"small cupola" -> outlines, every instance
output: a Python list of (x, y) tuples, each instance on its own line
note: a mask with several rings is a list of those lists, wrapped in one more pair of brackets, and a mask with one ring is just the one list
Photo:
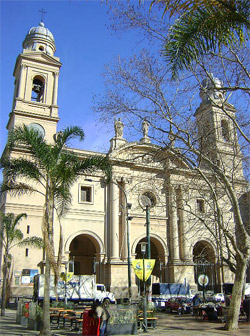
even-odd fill
[(42, 21), (38, 26), (34, 27), (31, 28), (27, 34), (24, 41), (23, 42), (23, 49), (25, 50), (39, 52), (43, 52), (51, 56), (53, 56), (56, 50), (55, 43), (53, 35), (48, 28), (47, 29)]
[(223, 90), (222, 89), (222, 82), (217, 78), (212, 75), (214, 74), (210, 74), (209, 78), (205, 78), (202, 82), (202, 85), (200, 91), (200, 96), (202, 100), (203, 103), (211, 103), (222, 104), (225, 100), (225, 94)]

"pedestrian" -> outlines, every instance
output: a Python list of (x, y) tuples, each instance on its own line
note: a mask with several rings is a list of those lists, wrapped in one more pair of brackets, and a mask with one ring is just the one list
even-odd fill
[(202, 301), (198, 293), (196, 294), (195, 295), (193, 299), (193, 315), (199, 315), (198, 312), (198, 310)]
[(97, 299), (94, 304), (95, 308), (95, 313), (98, 319), (99, 317), (100, 321), (100, 336), (104, 336), (106, 332), (107, 323), (110, 316), (106, 308), (103, 307), (98, 299)]
[(243, 301), (243, 309), (245, 313), (247, 318), (247, 322), (250, 322), (250, 295), (246, 295), (245, 299)]

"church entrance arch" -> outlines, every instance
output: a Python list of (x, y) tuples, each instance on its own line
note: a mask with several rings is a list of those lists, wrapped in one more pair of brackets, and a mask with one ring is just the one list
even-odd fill
[(198, 290), (202, 291), (203, 287), (198, 284), (198, 279), (199, 275), (204, 274), (209, 277), (209, 282), (207, 286), (206, 285), (206, 290), (215, 290), (216, 284), (216, 272), (215, 257), (215, 253), (213, 248), (211, 244), (206, 241), (199, 241), (194, 245), (193, 252), (194, 269), (195, 281), (198, 286)]
[(86, 234), (80, 234), (74, 238), (71, 242), (69, 246), (69, 259), (74, 261), (74, 275), (89, 275), (96, 274), (98, 282), (99, 276), (99, 270), (97, 266), (99, 264), (100, 266), (100, 247), (98, 242), (95, 238), (90, 235)]

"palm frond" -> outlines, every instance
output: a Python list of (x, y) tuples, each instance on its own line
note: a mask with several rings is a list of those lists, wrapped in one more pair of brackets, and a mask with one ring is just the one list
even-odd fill
[(87, 174), (94, 171), (95, 170), (102, 170), (105, 174), (109, 182), (110, 178), (111, 180), (112, 173), (111, 166), (109, 161), (107, 157), (96, 156), (92, 156), (83, 160), (75, 167), (76, 171), (82, 172), (82, 174)]
[(23, 218), (27, 218), (27, 217), (26, 213), (22, 213), (15, 216), (13, 213), (9, 213), (5, 214), (2, 212), (0, 212), (1, 222), (1, 226), (0, 237), (6, 249), (7, 247), (10, 249), (12, 245), (16, 242), (20, 242), (23, 238), (23, 234), (20, 229), (17, 228), (17, 227), (22, 219)]
[(43, 248), (44, 245), (43, 242), (42, 238), (41, 238), (34, 236), (32, 237), (27, 238), (23, 239), (19, 244), (18, 242), (18, 246), (22, 247), (25, 246), (29, 246), (35, 248)]
[(32, 180), (40, 183), (44, 178), (42, 173), (44, 168), (40, 166), (39, 162), (30, 160), (23, 158), (14, 159), (3, 157), (0, 162), (0, 168), (5, 170), (4, 171), (4, 176), (7, 180), (12, 182), (16, 181), (17, 177), (17, 176), (23, 178), (32, 179)]
[[(46, 143), (45, 139), (41, 135), (37, 130), (30, 128), (24, 125), (14, 128), (10, 134), (8, 141), (8, 146), (11, 151), (16, 145), (23, 148), (27, 151), (28, 157), (23, 161), (30, 161), (34, 166), (39, 173), (40, 171), (40, 177), (37, 173), (37, 181), (41, 182), (43, 174), (48, 169), (54, 164), (54, 160), (53, 151), (54, 146)], [(20, 161), (20, 165), (25, 162)], [(35, 177), (31, 175), (33, 179)]]
[(9, 183), (8, 179), (7, 181), (4, 181), (0, 186), (0, 193), (4, 193), (7, 192), (11, 194), (13, 196), (20, 196), (24, 194), (30, 194), (34, 192), (37, 192), (37, 189), (34, 188), (30, 185), (25, 183), (15, 183), (11, 181)]
[(23, 238), (23, 234), (20, 229), (16, 229), (11, 232), (11, 237), (10, 242), (12, 243), (16, 241), (21, 241)]
[(59, 149), (60, 152), (63, 147), (64, 147), (73, 139), (77, 139), (80, 141), (84, 140), (85, 135), (81, 127), (75, 126), (73, 127), (68, 127), (62, 131), (61, 131), (56, 134), (55, 141), (55, 147)]
[(214, 51), (223, 45), (227, 45), (235, 43), (244, 43), (244, 27), (247, 21), (245, 17), (242, 13), (229, 12), (210, 7), (209, 8), (203, 9), (198, 9), (192, 13), (185, 13), (172, 25), (165, 44), (163, 53), (168, 63), (173, 76), (175, 78), (179, 72), (186, 68), (194, 61), (210, 51)]

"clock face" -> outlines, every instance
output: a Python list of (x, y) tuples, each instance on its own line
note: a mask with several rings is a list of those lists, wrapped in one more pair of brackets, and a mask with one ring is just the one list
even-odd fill
[(154, 195), (150, 192), (147, 192), (143, 193), (140, 197), (140, 203), (142, 207), (147, 207), (147, 206), (151, 208), (156, 205), (156, 199)]
[(43, 138), (45, 135), (45, 131), (44, 129), (40, 124), (36, 123), (32, 123), (27, 127), (34, 130), (36, 130)]

